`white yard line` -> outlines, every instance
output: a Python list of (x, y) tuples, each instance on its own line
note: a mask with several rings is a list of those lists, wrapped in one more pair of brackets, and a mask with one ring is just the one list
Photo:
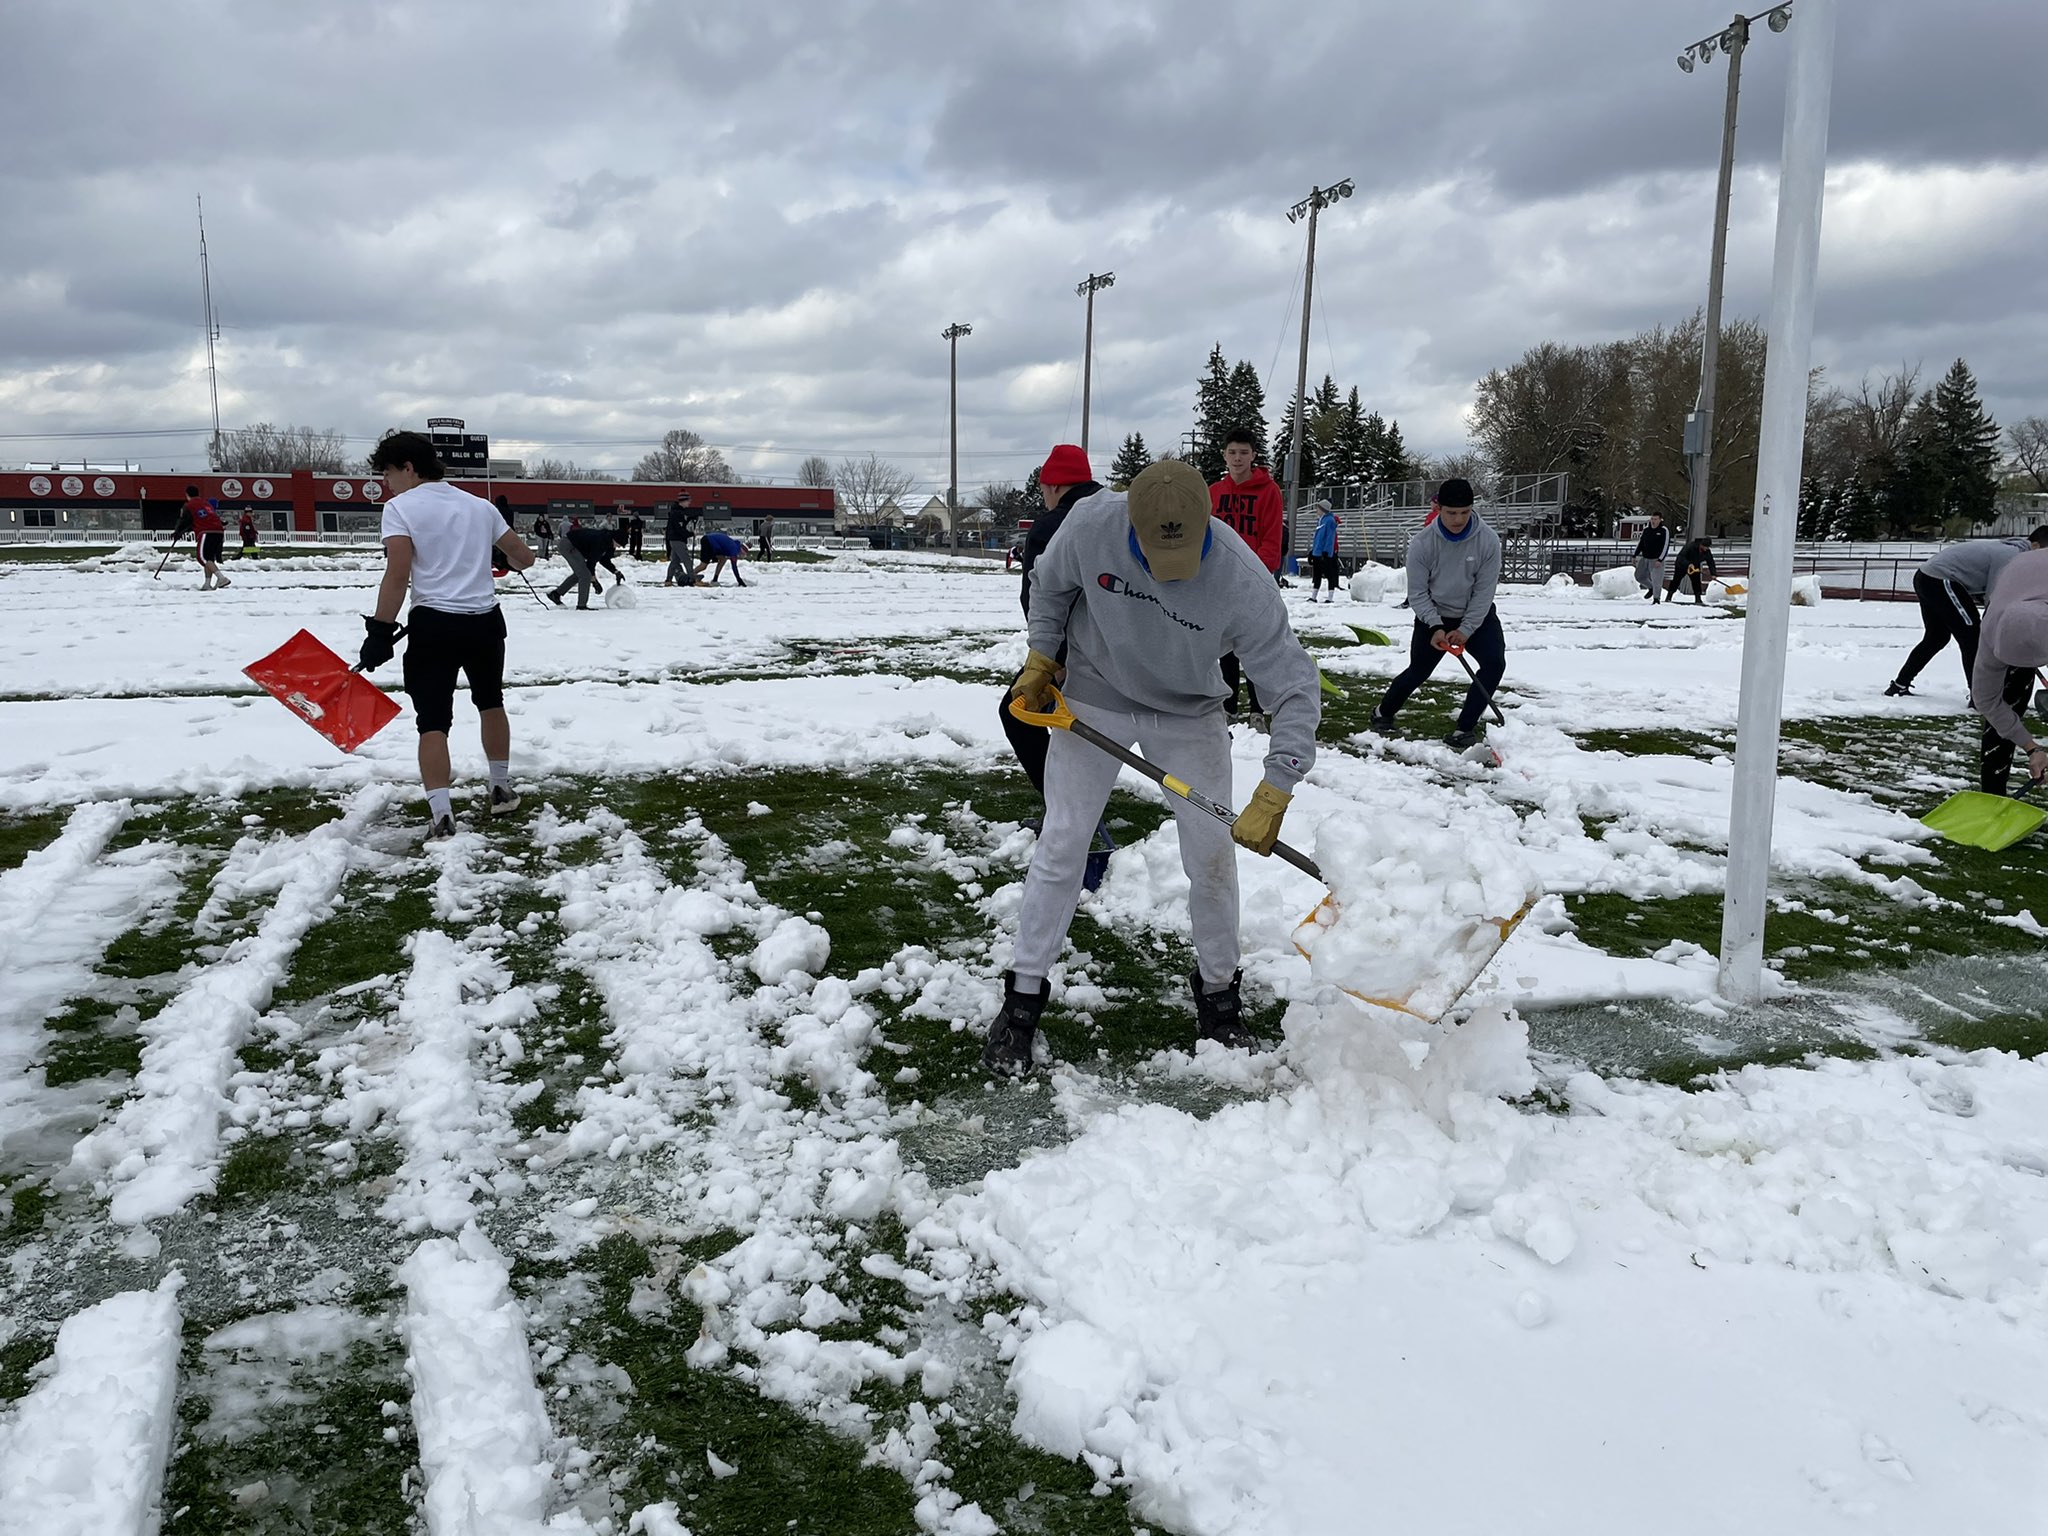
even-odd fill
[(510, 1290), (508, 1266), (488, 1240), (472, 1225), (458, 1239), (436, 1238), (423, 1243), (397, 1272), (408, 1291), (404, 1324), (414, 1420), (426, 1484), (424, 1506), (429, 1536), (575, 1536), (591, 1529), (574, 1509), (553, 1513), (566, 1497), (555, 1460), (562, 1454), (534, 1379), (524, 1316)]
[(72, 1153), (72, 1173), (93, 1182), (109, 1198), (112, 1220), (128, 1226), (173, 1214), (195, 1196), (213, 1189), (220, 1155), (220, 1126), (238, 1050), (250, 1036), (307, 931), (334, 910), (361, 829), (384, 812), (391, 792), (373, 787), (357, 792), (344, 815), (301, 838), (276, 841), (266, 855), (239, 871), (244, 894), (274, 888), (277, 897), (251, 934), (235, 942), (222, 960), (208, 966), (142, 1030), (145, 1043), (133, 1093), (108, 1123), (82, 1139)]
[(17, 1536), (153, 1536), (159, 1526), (161, 1488), (175, 1422), (174, 1405), (182, 1319), (176, 1296), (184, 1280), (175, 1270), (155, 1290), (120, 1293), (68, 1318), (57, 1335), (51, 1371), (0, 1425), (0, 1534)]

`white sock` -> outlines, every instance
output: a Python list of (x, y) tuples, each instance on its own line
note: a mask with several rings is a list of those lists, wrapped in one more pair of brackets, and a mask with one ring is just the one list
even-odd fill
[(446, 788), (426, 790), (426, 794), (430, 813), (430, 821), (437, 822), (444, 818), (452, 817), (452, 791)]
[(1044, 978), (1040, 977), (1019, 975), (1013, 977), (1014, 990), (1020, 995), (1031, 996), (1039, 994), (1044, 988)]
[(510, 775), (509, 760), (493, 760), (488, 763), (490, 781), (493, 787), (510, 789)]

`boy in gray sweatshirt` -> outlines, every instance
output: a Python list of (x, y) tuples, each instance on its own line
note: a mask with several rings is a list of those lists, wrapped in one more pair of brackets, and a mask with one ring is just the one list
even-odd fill
[(2005, 563), (1992, 584), (1971, 676), (1971, 703), (1985, 721), (1980, 748), (1980, 790), (1994, 794), (2005, 794), (2015, 749), (2027, 751), (2029, 775), (2037, 782), (2048, 775), (2048, 754), (2026, 725), (2024, 713), (2037, 667), (2048, 666), (2048, 547), (2020, 553)]
[(1410, 607), (1415, 616), (1408, 668), (1395, 678), (1374, 711), (1370, 724), (1377, 730), (1390, 730), (1397, 712), (1451, 649), (1469, 650), (1480, 664), (1447, 743), (1460, 750), (1476, 745), (1478, 724), (1505, 671), (1505, 636), (1493, 607), (1502, 565), (1502, 548), (1497, 534), (1475, 515), (1472, 488), (1462, 477), (1445, 480), (1434, 499), (1434, 515), (1411, 539), (1405, 561)]
[[(1316, 668), (1293, 634), (1272, 573), (1232, 529), (1211, 517), (1208, 489), (1192, 466), (1168, 459), (1145, 469), (1124, 493), (1103, 492), (1076, 505), (1034, 568), (1029, 627), (1031, 650), (1012, 693), (1034, 711), (1049, 708), (1062, 644), (1067, 648), (1063, 693), (1075, 715), (1220, 803), (1232, 800), (1231, 739), (1219, 658), (1233, 650), (1273, 716), (1263, 774), (1246, 808), (1229, 828), (1172, 794), (1199, 967), (1192, 976), (1200, 1036), (1234, 1049), (1256, 1043), (1241, 1017), (1236, 844), (1270, 855), (1293, 789), (1312, 763), (1321, 703)], [(1013, 965), (982, 1059), (987, 1069), (1008, 1075), (1029, 1072), (1049, 971), (1061, 952), (1079, 894), (1090, 839), (1120, 770), (1119, 761), (1066, 731), (1055, 730), (1047, 746), (1044, 825), (1024, 885)]]
[(1970, 539), (1949, 544), (1920, 566), (1912, 579), (1923, 622), (1923, 636), (1885, 692), (1887, 696), (1910, 695), (1916, 677), (1953, 637), (1958, 645), (1967, 687), (1974, 668), (1980, 630), (1980, 610), (1996, 578), (2010, 560), (2029, 548), (2048, 547), (2048, 526), (2042, 526), (2028, 538)]

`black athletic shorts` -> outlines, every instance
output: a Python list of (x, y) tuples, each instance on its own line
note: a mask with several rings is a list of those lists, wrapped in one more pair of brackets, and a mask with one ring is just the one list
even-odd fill
[(480, 712), (502, 707), (506, 627), (502, 612), (497, 606), (480, 614), (459, 614), (415, 606), (409, 611), (407, 645), (403, 662), (404, 688), (413, 701), (420, 733), (450, 731), (453, 718), (453, 699), (458, 672), (466, 678), (473, 703)]
[(220, 530), (200, 535), (198, 551), (198, 559), (203, 563), (219, 563), (222, 554), (223, 534)]

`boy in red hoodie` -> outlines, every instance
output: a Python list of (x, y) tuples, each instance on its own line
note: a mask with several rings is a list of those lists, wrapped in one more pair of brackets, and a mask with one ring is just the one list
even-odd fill
[(195, 537), (195, 553), (205, 576), (201, 590), (212, 590), (229, 586), (231, 582), (220, 569), (224, 524), (216, 505), (211, 499), (201, 497), (196, 485), (188, 485), (182, 516), (190, 525)]
[[(1223, 454), (1227, 475), (1209, 487), (1212, 515), (1236, 531), (1278, 581), (1284, 553), (1285, 502), (1281, 490), (1264, 468), (1257, 466), (1258, 439), (1249, 429), (1237, 428), (1227, 434)], [(1232, 652), (1221, 659), (1222, 675), (1231, 692), (1229, 710), (1233, 715), (1239, 711), (1240, 671), (1237, 656)], [(1261, 713), (1256, 687), (1245, 685), (1253, 715)]]

